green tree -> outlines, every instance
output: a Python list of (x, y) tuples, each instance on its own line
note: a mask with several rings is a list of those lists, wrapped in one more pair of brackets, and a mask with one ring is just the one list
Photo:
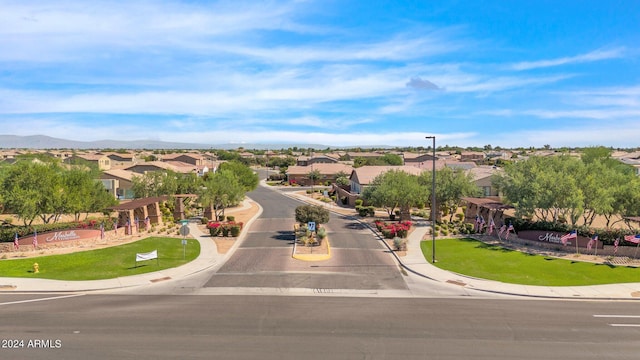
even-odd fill
[(328, 210), (321, 206), (317, 205), (300, 205), (295, 210), (295, 218), (297, 222), (305, 224), (309, 222), (314, 222), (318, 225), (328, 223), (330, 219), (330, 214)]
[(39, 162), (21, 161), (6, 169), (1, 190), (6, 210), (16, 214), (27, 225), (31, 225), (34, 219), (39, 217), (46, 223), (53, 219), (62, 206), (62, 196), (63, 190), (60, 175), (59, 177), (60, 168), (53, 164), (46, 164)]
[(396, 154), (388, 153), (384, 155), (383, 155), (381, 159), (384, 163), (384, 164), (391, 165), (403, 165), (403, 158)]
[(178, 175), (176, 172), (168, 170), (169, 171), (151, 171), (141, 175), (134, 176), (132, 179), (132, 188), (135, 198), (140, 198), (153, 197), (165, 195), (176, 195), (178, 188)]
[(584, 164), (580, 160), (566, 155), (561, 156), (541, 157), (532, 157), (525, 161), (517, 162), (505, 167), (505, 173), (495, 178), (496, 183), (503, 193), (506, 200), (516, 208), (516, 216), (525, 216), (534, 219), (557, 222), (561, 219), (567, 219), (571, 224), (575, 224), (579, 217), (583, 215), (585, 210), (585, 197), (583, 191), (579, 185), (579, 178), (585, 174)]
[(462, 197), (471, 197), (480, 195), (480, 190), (474, 183), (472, 175), (461, 170), (446, 167), (436, 172), (436, 204), (431, 204), (432, 200), (431, 193), (433, 178), (432, 171), (423, 172), (418, 179), (419, 184), (429, 192), (428, 201), (430, 207), (435, 206), (437, 211), (437, 218), (439, 218), (440, 212), (450, 214), (450, 220), (452, 220), (455, 213), (462, 204)]
[(340, 186), (348, 186), (350, 183), (349, 177), (350, 175), (343, 171), (339, 171), (339, 172), (335, 174), (336, 179), (335, 183)]
[(581, 157), (582, 161), (586, 164), (590, 164), (596, 162), (601, 162), (610, 159), (612, 151), (608, 148), (601, 146), (595, 147), (589, 147), (582, 150)]
[(344, 176), (340, 176), (336, 178), (336, 184), (340, 186), (346, 186), (350, 185), (350, 181), (348, 177)]
[(409, 174), (401, 170), (394, 169), (385, 172), (374, 178), (370, 185), (363, 190), (362, 197), (366, 202), (374, 206), (384, 208), (391, 217), (396, 208), (400, 209), (400, 220), (410, 220), (410, 207), (426, 203), (429, 193), (425, 187), (420, 185), (417, 176)]
[(242, 163), (237, 161), (231, 161), (220, 164), (220, 171), (225, 170), (231, 171), (237, 178), (239, 182), (243, 187), (246, 192), (252, 191), (258, 186), (259, 182), (259, 178), (257, 174), (249, 167)]
[(361, 157), (356, 157), (353, 161), (353, 167), (356, 168), (358, 168), (367, 165), (367, 161), (365, 158)]
[(221, 170), (209, 176), (204, 180), (204, 186), (199, 190), (198, 195), (199, 202), (206, 207), (211, 206), (214, 208), (216, 217), (224, 216), (225, 208), (236, 205), (244, 198), (246, 192), (244, 187), (241, 183), (236, 175), (230, 170)]
[(315, 169), (312, 169), (307, 175), (307, 176), (311, 182), (312, 190), (316, 182), (321, 178), (321, 174), (319, 170)]
[(202, 178), (197, 175), (198, 174), (192, 173), (188, 173), (184, 174), (176, 174), (177, 181), (177, 185), (176, 194), (196, 194), (198, 190), (202, 185)]
[(74, 214), (75, 220), (78, 221), (82, 212), (89, 212), (91, 209), (89, 204), (92, 197), (98, 195), (96, 191), (96, 184), (99, 184), (105, 193), (103, 185), (94, 180), (89, 172), (77, 168), (73, 168), (63, 173), (63, 182), (65, 194), (65, 212), (72, 214)]
[(74, 214), (78, 220), (80, 212), (91, 212), (103, 210), (107, 207), (114, 204), (115, 199), (109, 195), (101, 183), (94, 180), (93, 173), (82, 167), (65, 168), (52, 163), (46, 163), (27, 161), (20, 161), (12, 166), (3, 168), (0, 180), (0, 196), (3, 200), (6, 211), (16, 214), (26, 226), (30, 226), (37, 217), (41, 218), (44, 223), (55, 222), (64, 214)]

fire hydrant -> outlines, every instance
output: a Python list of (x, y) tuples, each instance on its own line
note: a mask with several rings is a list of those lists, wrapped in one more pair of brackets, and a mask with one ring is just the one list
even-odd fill
[(34, 263), (33, 266), (33, 272), (35, 273), (39, 273), (39, 265), (38, 263)]

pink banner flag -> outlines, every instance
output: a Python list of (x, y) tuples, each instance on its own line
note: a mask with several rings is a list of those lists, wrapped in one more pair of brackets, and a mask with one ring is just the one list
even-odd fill
[(14, 247), (17, 251), (19, 248), (19, 243), (18, 238), (19, 240), (18, 235), (16, 231), (14, 239)]
[(37, 230), (34, 231), (33, 243), (33, 247), (36, 248), (37, 248), (38, 245)]

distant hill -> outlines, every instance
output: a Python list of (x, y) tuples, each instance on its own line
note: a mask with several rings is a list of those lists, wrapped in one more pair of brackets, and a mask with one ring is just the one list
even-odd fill
[[(263, 150), (270, 149), (283, 149), (296, 147), (302, 149), (311, 148), (315, 149), (338, 148), (325, 145), (317, 144), (289, 144), (285, 143), (275, 144), (210, 144), (167, 142), (151, 140), (140, 140), (126, 141), (116, 140), (84, 141), (78, 141), (62, 139), (43, 135), (22, 136), (12, 135), (0, 135), (0, 149), (148, 149), (152, 150), (159, 149), (235, 149), (239, 148)], [(359, 146), (362, 148), (384, 148), (388, 146)]]

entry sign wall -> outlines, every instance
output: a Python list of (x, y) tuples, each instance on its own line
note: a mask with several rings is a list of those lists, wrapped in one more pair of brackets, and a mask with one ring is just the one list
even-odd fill
[(190, 231), (189, 227), (186, 225), (182, 225), (179, 230), (180, 235), (185, 236), (189, 235)]
[(315, 231), (316, 227), (316, 223), (314, 222), (308, 222), (307, 227), (309, 231)]

